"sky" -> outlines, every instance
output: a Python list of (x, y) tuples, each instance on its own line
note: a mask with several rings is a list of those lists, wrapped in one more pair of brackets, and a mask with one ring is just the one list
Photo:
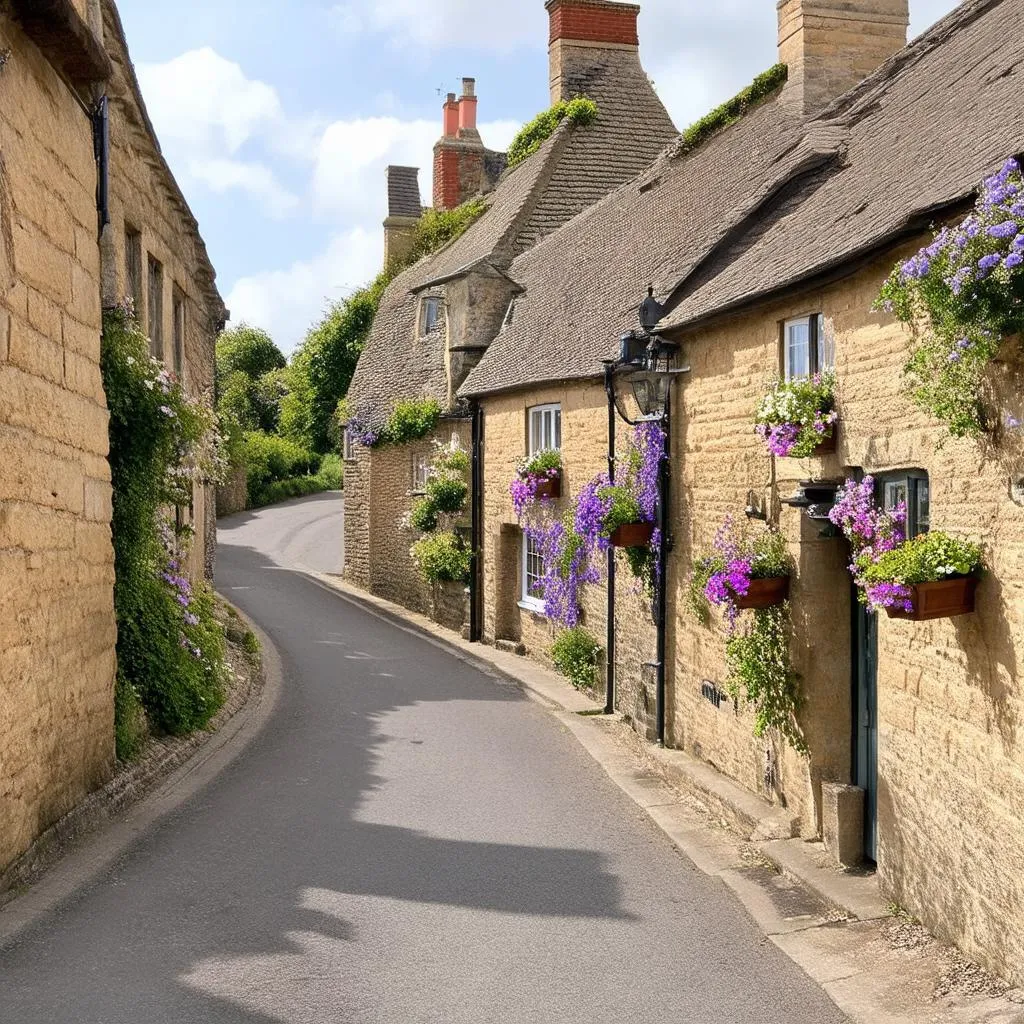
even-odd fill
[[(491, 149), (505, 149), (520, 125), (548, 106), (547, 21), (543, 0), (214, 0), (118, 0), (142, 90), (164, 152), (198, 220), (234, 323), (247, 322), (267, 329), (285, 352), (293, 350), (327, 306), (373, 278), (382, 263), (386, 165), (420, 166), (420, 192), (429, 203), (433, 145), (441, 133), (441, 109), (445, 93), (461, 91), (461, 77), (476, 77), (481, 135)], [(777, 60), (775, 0), (640, 0), (641, 60), (680, 130), (738, 91)], [(956, 6), (957, 0), (911, 0), (912, 37)]]

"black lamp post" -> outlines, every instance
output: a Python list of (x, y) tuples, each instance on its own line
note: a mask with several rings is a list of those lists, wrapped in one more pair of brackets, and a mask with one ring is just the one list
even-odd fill
[[(657, 422), (665, 434), (665, 445), (658, 476), (658, 522), (660, 537), (655, 593), (655, 623), (657, 628), (656, 681), (656, 737), (659, 745), (663, 747), (665, 739), (666, 624), (667, 612), (667, 556), (672, 544), (669, 519), (671, 428), (671, 386), (674, 378), (689, 368), (673, 368), (679, 347), (662, 339), (653, 332), (665, 311), (654, 298), (652, 286), (640, 308), (641, 329), (621, 336), (619, 359), (605, 361), (605, 387), (608, 398), (608, 456), (609, 478), (614, 484), (616, 449), (616, 414), (631, 426), (641, 422)], [(615, 691), (615, 550), (611, 547), (608, 554), (607, 667), (606, 714), (614, 713)], [(640, 420), (628, 416), (625, 400), (617, 382), (628, 384), (641, 415)]]

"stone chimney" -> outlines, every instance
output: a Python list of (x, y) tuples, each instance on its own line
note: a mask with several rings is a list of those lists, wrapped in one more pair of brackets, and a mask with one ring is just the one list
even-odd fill
[(485, 163), (486, 150), (477, 128), (477, 97), (475, 91), (475, 79), (463, 78), (462, 96), (457, 100), (454, 94), (449, 94), (444, 105), (443, 120), (443, 136), (434, 146), (434, 166), (433, 199), (434, 207), (441, 210), (451, 209), (484, 190), (489, 184)]
[(388, 215), (384, 223), (384, 266), (388, 266), (394, 261), (404, 260), (411, 250), (416, 226), (422, 213), (418, 179), (419, 168), (399, 166), (388, 166), (386, 170), (388, 202)]
[(777, 4), (779, 32), (779, 61), (788, 65), (790, 75), (782, 97), (803, 116), (812, 116), (875, 71), (884, 61), (906, 46), (909, 21), (909, 0), (780, 0)]
[(632, 53), (639, 65), (637, 20), (640, 9), (637, 5), (600, 0), (547, 0), (546, 5), (550, 21), (549, 54), (549, 75), (552, 104), (585, 92), (584, 75), (591, 72), (602, 51), (626, 51), (617, 54), (620, 58)]

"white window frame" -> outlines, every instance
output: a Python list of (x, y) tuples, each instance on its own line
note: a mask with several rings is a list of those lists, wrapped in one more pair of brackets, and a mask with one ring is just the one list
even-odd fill
[[(528, 407), (527, 412), (528, 434), (528, 448), (527, 455), (531, 456), (544, 449), (560, 450), (562, 437), (561, 406), (557, 403)], [(536, 429), (535, 417), (540, 425), (540, 430)]]
[[(419, 324), (419, 335), (424, 338), (438, 328), (442, 321), (443, 311), (443, 300), (441, 296), (424, 296), (421, 301)], [(428, 310), (433, 306), (435, 313), (433, 323), (429, 322)]]
[[(530, 581), (540, 579), (543, 572), (543, 561), (540, 551), (528, 535), (523, 533), (521, 543), (521, 590), (519, 607), (541, 615), (545, 614), (545, 602), (543, 598), (531, 593)], [(540, 573), (531, 574), (530, 569), (531, 559), (535, 559), (535, 565), (541, 569)]]
[[(784, 379), (787, 381), (809, 377), (826, 369), (833, 369), (835, 360), (834, 342), (823, 314), (817, 313), (794, 318), (784, 322), (782, 333), (782, 355)], [(795, 372), (791, 364), (790, 329), (798, 326), (807, 327), (807, 356), (806, 373), (802, 367), (800, 372)]]
[(342, 436), (342, 457), (343, 461), (354, 461), (355, 458), (353, 441), (350, 427), (346, 424), (343, 429)]
[(411, 456), (411, 465), (412, 493), (421, 494), (425, 492), (429, 475), (430, 461), (428, 454), (413, 452)]

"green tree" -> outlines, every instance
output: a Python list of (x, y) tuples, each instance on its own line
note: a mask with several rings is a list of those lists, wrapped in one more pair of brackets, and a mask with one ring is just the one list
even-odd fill
[(222, 381), (235, 371), (240, 371), (252, 380), (257, 380), (272, 371), (286, 367), (286, 358), (266, 331), (243, 323), (237, 327), (222, 332), (216, 344), (216, 359), (218, 380)]

